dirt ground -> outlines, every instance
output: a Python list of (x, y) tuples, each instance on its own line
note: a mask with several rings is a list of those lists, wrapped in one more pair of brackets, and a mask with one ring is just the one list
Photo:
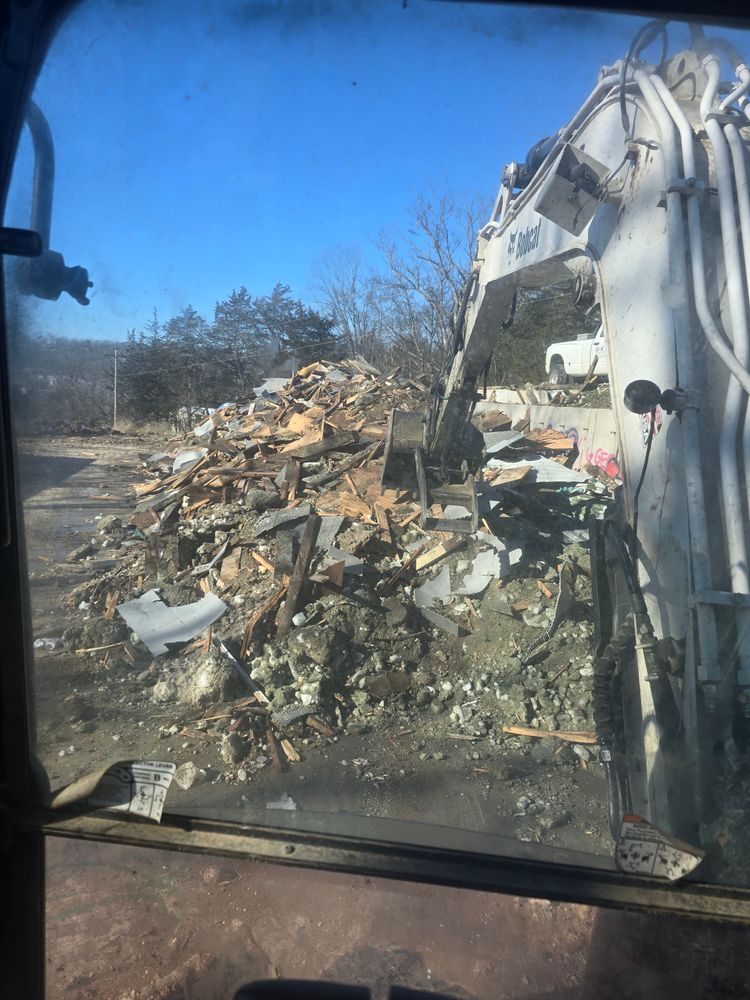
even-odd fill
[[(211, 1000), (229, 997), (242, 981), (279, 976), (325, 978), (369, 985), (377, 998), (395, 983), (466, 998), (625, 997), (679, 993), (683, 996), (747, 996), (745, 932), (712, 932), (709, 925), (676, 921), (656, 925), (653, 918), (474, 892), (306, 871), (261, 864), (52, 839), (47, 846), (47, 995), (50, 1000)], [(329, 740), (302, 745), (304, 761), (279, 775), (267, 767), (242, 784), (212, 746), (168, 735), (177, 718), (173, 710), (157, 711), (137, 674), (68, 652), (39, 650), (35, 664), (40, 756), (54, 788), (100, 764), (133, 756), (198, 761), (213, 777), (185, 792), (172, 785), (166, 808), (242, 818), (287, 792), (301, 812), (346, 812), (411, 819), (512, 836), (604, 855), (611, 853), (605, 821), (605, 790), (597, 771), (546, 750), (533, 756), (513, 740), (499, 752), (480, 740), (447, 742), (448, 719), (428, 712), (407, 727), (398, 713)], [(90, 563), (66, 563), (63, 557), (95, 532), (97, 515), (130, 513), (128, 485), (139, 473), (140, 458), (159, 443), (147, 436), (37, 438), (24, 443), (21, 461), (35, 639), (59, 636), (72, 616), (62, 602), (72, 588), (107, 565), (106, 548)], [(567, 821), (548, 830), (517, 806), (523, 795), (558, 804)]]

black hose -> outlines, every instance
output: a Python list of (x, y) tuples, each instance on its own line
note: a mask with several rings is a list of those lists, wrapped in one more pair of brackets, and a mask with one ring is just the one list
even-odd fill
[(638, 582), (632, 557), (625, 545), (614, 523), (610, 521), (607, 525), (607, 531), (620, 564), (633, 611), (637, 615), (648, 615), (644, 597)]
[(627, 111), (625, 96), (627, 73), (630, 64), (659, 34), (663, 32), (663, 44), (660, 65), (665, 60), (668, 42), (666, 29), (669, 19), (656, 19), (642, 26), (634, 37), (621, 67), (619, 100), (622, 124), (627, 138), (632, 138), (630, 121)]
[(631, 559), (633, 564), (636, 581), (638, 580), (638, 519), (639, 515), (638, 504), (640, 494), (643, 484), (649, 461), (653, 439), (655, 431), (656, 413), (655, 409), (650, 412), (649, 429), (644, 460), (639, 480), (634, 494), (633, 503), (633, 530), (630, 548)]

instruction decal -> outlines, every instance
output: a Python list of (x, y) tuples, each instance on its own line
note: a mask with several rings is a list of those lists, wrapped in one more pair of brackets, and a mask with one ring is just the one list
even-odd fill
[(618, 869), (628, 874), (647, 875), (673, 882), (683, 878), (697, 868), (705, 856), (705, 852), (661, 831), (638, 815), (624, 815), (616, 847), (615, 859)]
[(156, 822), (160, 822), (167, 793), (174, 777), (176, 765), (169, 762), (145, 760), (122, 761), (83, 776), (54, 794), (50, 803), (53, 809), (84, 802), (95, 809), (109, 809), (130, 813)]

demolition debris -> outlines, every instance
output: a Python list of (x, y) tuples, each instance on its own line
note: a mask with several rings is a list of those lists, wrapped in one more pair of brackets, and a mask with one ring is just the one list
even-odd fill
[(426, 529), (467, 512), (432, 503), (426, 520), (418, 496), (410, 488), (381, 488), (384, 446), (391, 410), (423, 408), (429, 387), (396, 372), (386, 376), (359, 359), (311, 364), (289, 379), (268, 379), (247, 403), (226, 404), (205, 417), (190, 434), (164, 442), (160, 451), (144, 456), (142, 481), (135, 483), (132, 518), (101, 519), (99, 534), (69, 558), (91, 561), (104, 546), (111, 561), (69, 594), (68, 605), (79, 612), (61, 642), (103, 668), (138, 675), (157, 719), (176, 719), (159, 733), (191, 747), (197, 760), (179, 768), (176, 785), (184, 790), (217, 774), (200, 756), (213, 746), (224, 780), (250, 782), (261, 769), (285, 770), (343, 733), (391, 725), (428, 726), (451, 752), (461, 740), (499, 755), (509, 746), (576, 767), (590, 766), (574, 747), (594, 744), (589, 568), (584, 525), (607, 506), (614, 483), (573, 470), (574, 442), (556, 431), (515, 429), (498, 404), (475, 419), (485, 436), (487, 461), (477, 480), (478, 528), (473, 533)]

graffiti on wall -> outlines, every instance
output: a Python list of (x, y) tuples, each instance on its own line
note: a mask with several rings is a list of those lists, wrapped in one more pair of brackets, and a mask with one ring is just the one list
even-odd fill
[(622, 477), (620, 464), (615, 454), (603, 448), (599, 448), (593, 451), (587, 449), (585, 438), (582, 446), (579, 429), (574, 427), (566, 428), (553, 427), (550, 423), (548, 427), (559, 431), (574, 442), (578, 455), (575, 465), (579, 467), (594, 466), (605, 472), (610, 478), (620, 481)]

